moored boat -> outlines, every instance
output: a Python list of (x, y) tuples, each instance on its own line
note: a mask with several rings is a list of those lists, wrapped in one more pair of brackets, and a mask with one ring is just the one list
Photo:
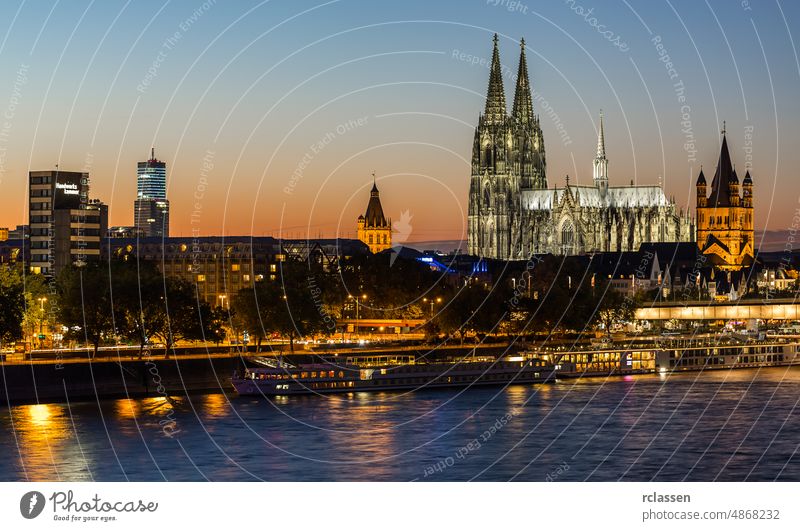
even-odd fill
[(248, 368), (243, 375), (232, 377), (232, 383), (238, 394), (270, 396), (300, 394), (319, 394), (364, 391), (407, 390), (448, 387), (463, 387), (475, 385), (496, 385), (545, 383), (555, 379), (562, 367), (537, 360), (516, 360), (500, 359), (489, 361), (428, 362), (420, 363), (412, 358), (402, 364), (382, 363), (373, 356), (368, 363), (360, 364), (352, 358), (342, 365), (332, 362), (299, 365), (294, 367), (266, 367)]

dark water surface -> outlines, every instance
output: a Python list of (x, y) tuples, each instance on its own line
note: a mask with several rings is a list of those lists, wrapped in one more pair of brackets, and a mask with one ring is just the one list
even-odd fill
[(551, 385), (472, 388), (459, 390), (288, 397), (273, 400), (245, 398), (223, 393), (200, 395), (170, 403), (163, 398), (106, 400), (95, 403), (14, 406), (0, 410), (1, 439), (0, 480), (136, 480), (265, 480), (269, 481), (330, 480), (458, 481), (469, 480), (580, 481), (587, 480), (800, 480), (800, 368), (775, 368), (756, 370), (716, 371), (669, 376), (652, 375), (621, 378), (570, 380)]

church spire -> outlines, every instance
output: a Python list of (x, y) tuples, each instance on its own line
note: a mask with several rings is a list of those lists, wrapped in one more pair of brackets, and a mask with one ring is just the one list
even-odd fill
[(596, 158), (599, 159), (606, 157), (604, 137), (603, 114), (602, 110), (600, 110), (600, 119), (598, 137)]
[(493, 123), (497, 124), (505, 122), (506, 116), (506, 108), (505, 95), (503, 85), (501, 65), (499, 57), (498, 40), (497, 34), (495, 34), (493, 39), (494, 43), (489, 82), (486, 101), (485, 116), (487, 123)]
[(525, 41), (523, 37), (520, 41), (521, 50), (520, 55), (515, 94), (512, 112), (512, 116), (518, 123), (525, 124), (531, 124), (533, 121), (533, 111), (530, 85), (525, 53)]
[(600, 120), (598, 132), (598, 136), (596, 156), (593, 162), (593, 179), (595, 186), (605, 192), (608, 187), (608, 160), (606, 155), (604, 135), (603, 116), (602, 109), (600, 112)]
[(731, 206), (729, 184), (728, 183), (735, 180), (738, 186), (738, 178), (736, 178), (729, 152), (727, 143), (725, 126), (723, 122), (721, 151), (716, 171), (712, 180), (709, 201), (711, 206)]

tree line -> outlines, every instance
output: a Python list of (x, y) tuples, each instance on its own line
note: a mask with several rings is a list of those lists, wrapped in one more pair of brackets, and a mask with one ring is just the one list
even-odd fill
[[(549, 256), (528, 262), (524, 268), (498, 265), (488, 279), (480, 276), (464, 277), (433, 271), (427, 263), (383, 254), (343, 258), (333, 267), (323, 267), (320, 263), (290, 260), (278, 263), (275, 274), (231, 294), (230, 307), (215, 307), (201, 299), (196, 283), (162, 274), (153, 262), (110, 260), (65, 268), (55, 280), (56, 295), (48, 295), (47, 307), (54, 309), (55, 320), (66, 329), (65, 337), (92, 347), (94, 354), (102, 343), (119, 344), (125, 342), (139, 346), (140, 352), (153, 343), (162, 343), (167, 355), (180, 340), (220, 341), (229, 333), (238, 338), (246, 331), (255, 344), (277, 337), (288, 340), (291, 350), (299, 338), (330, 336), (343, 332), (340, 320), (348, 318), (402, 318), (423, 320), (428, 337), (451, 337), (461, 342), (469, 337), (547, 334), (600, 329), (609, 330), (617, 323), (632, 318), (636, 303), (611, 289), (607, 281), (573, 263)], [(15, 341), (44, 317), (40, 300), (48, 287), (40, 275), (22, 276), (20, 268), (0, 267), (0, 341)]]

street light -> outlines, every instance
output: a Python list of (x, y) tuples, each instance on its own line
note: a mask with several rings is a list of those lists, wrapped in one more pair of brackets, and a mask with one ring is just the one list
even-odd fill
[(352, 294), (348, 294), (348, 299), (355, 299), (356, 317), (355, 330), (355, 334), (358, 335), (359, 319), (359, 298), (363, 300), (367, 300), (367, 295), (365, 294), (360, 295), (360, 297), (354, 297)]
[(423, 302), (429, 302), (430, 304), (430, 318), (432, 321), (434, 314), (434, 304), (442, 303), (440, 302), (442, 301), (441, 297), (436, 297), (435, 299), (433, 298), (429, 299), (425, 298), (423, 298)]
[(42, 348), (43, 346), (43, 332), (44, 310), (44, 304), (48, 299), (45, 297), (40, 297), (36, 300), (40, 303), (40, 310), (41, 314), (40, 318), (39, 335), (39, 347)]
[(225, 294), (221, 294), (217, 296), (220, 300), (220, 307), (225, 308), (225, 304), (227, 297), (227, 295)]

